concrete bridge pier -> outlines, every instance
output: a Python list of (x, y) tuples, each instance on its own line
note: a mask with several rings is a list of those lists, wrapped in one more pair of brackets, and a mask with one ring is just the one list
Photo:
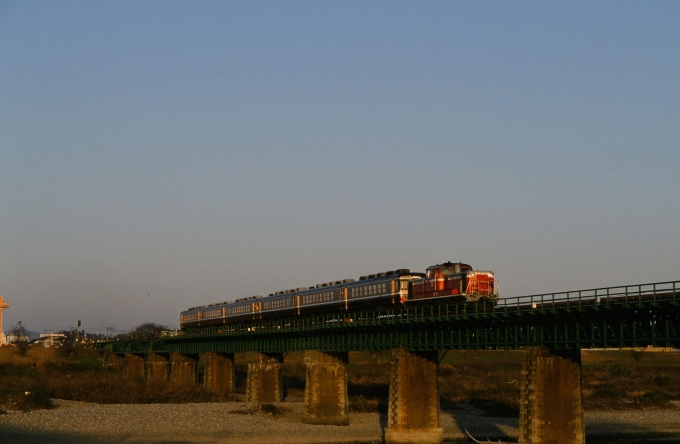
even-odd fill
[(324, 352), (317, 350), (306, 350), (304, 358), (306, 365), (306, 381), (304, 410), (302, 422), (308, 424), (331, 425), (349, 425), (346, 364), (348, 363), (348, 352)]
[(409, 352), (402, 348), (392, 350), (391, 372), (388, 413), (388, 424), (385, 430), (385, 444), (415, 443), (426, 444), (440, 444), (443, 440), (443, 430), (439, 423), (439, 398), (437, 378), (438, 362), (438, 354), (434, 352)]
[(207, 352), (203, 354), (204, 364), (204, 386), (214, 389), (230, 392), (234, 392), (235, 380), (234, 353), (225, 353)]
[(104, 365), (107, 367), (112, 367), (119, 370), (125, 370), (125, 356), (113, 353), (111, 350), (106, 350), (104, 353)]
[(246, 402), (282, 402), (283, 395), (281, 366), (283, 361), (283, 354), (279, 353), (262, 353), (254, 351), (246, 352), (247, 371), (246, 394)]
[(194, 385), (197, 383), (198, 365), (198, 354), (184, 354), (177, 352), (170, 353), (170, 372), (169, 379), (171, 383), (182, 385)]
[(522, 374), (520, 384), (520, 425), (519, 442), (535, 444), (585, 444), (585, 439), (581, 387), (580, 362), (580, 350), (561, 352), (559, 357), (540, 347), (526, 347), (523, 359)]
[(144, 360), (144, 375), (146, 380), (152, 382), (164, 382), (168, 381), (168, 371), (169, 367), (168, 362), (168, 357), (161, 354), (148, 351)]
[(131, 378), (140, 378), (144, 377), (144, 358), (138, 355), (130, 353), (126, 353), (124, 356), (124, 376)]

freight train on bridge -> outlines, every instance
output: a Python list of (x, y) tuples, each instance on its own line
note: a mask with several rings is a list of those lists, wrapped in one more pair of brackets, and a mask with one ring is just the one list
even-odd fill
[(191, 308), (180, 314), (180, 328), (196, 327), (271, 318), (289, 318), (313, 313), (334, 312), (367, 308), (379, 308), (387, 306), (402, 306), (406, 304), (424, 304), (432, 301), (467, 302), (487, 301), (493, 303), (499, 299), (493, 272), (474, 270), (468, 264), (448, 262), (428, 267), (425, 273), (411, 272), (408, 268), (363, 276), (357, 281), (350, 279), (319, 284), (314, 286), (278, 291), (266, 297), (253, 296)]

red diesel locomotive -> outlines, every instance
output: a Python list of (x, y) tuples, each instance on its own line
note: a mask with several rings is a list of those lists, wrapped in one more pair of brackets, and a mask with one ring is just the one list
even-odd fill
[(252, 296), (235, 300), (191, 308), (180, 314), (180, 328), (194, 327), (269, 318), (289, 318), (311, 313), (343, 311), (361, 308), (375, 308), (416, 303), (424, 303), (448, 297), (452, 302), (472, 302), (483, 300), (494, 302), (499, 298), (494, 283), (494, 274), (490, 271), (473, 270), (469, 264), (449, 262), (428, 267), (425, 273), (413, 273), (408, 268), (363, 276), (357, 281), (349, 279), (276, 292), (266, 297)]

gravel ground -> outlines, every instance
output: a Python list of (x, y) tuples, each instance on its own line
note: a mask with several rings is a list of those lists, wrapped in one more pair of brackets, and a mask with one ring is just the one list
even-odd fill
[[(222, 443), (265, 442), (269, 444), (290, 443), (376, 443), (382, 441), (382, 432), (387, 416), (374, 413), (350, 413), (350, 427), (307, 425), (300, 423), (302, 403), (290, 403), (278, 404), (288, 410), (283, 416), (271, 415), (258, 410), (256, 404), (240, 403), (194, 404), (106, 405), (57, 400), (55, 409), (35, 411), (27, 413), (14, 411), (0, 416), (0, 443), (30, 444), (103, 443), (149, 444), (172, 443)], [(658, 410), (650, 411), (586, 412), (588, 442), (606, 443), (671, 442), (680, 443), (680, 410)], [(485, 417), (471, 406), (459, 405), (456, 409), (442, 412), (441, 421), (447, 440), (465, 440), (464, 428), (477, 438), (497, 440), (503, 438), (516, 441), (518, 430), (518, 420), (513, 418), (499, 418)], [(252, 414), (237, 413), (255, 410)]]

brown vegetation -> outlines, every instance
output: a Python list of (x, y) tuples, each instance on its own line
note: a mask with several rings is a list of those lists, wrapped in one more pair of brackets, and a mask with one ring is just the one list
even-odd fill
[(103, 355), (92, 349), (79, 349), (70, 355), (59, 349), (31, 348), (26, 356), (19, 356), (14, 348), (1, 348), (0, 353), (0, 379), (3, 383), (0, 387), (0, 408), (7, 409), (28, 410), (52, 407), (52, 398), (102, 403), (177, 403), (231, 401), (233, 397), (228, 394), (206, 389), (200, 386), (191, 387), (160, 383), (149, 383), (140, 379), (129, 379), (124, 377), (121, 371), (103, 367)]
[(585, 364), (582, 370), (582, 383), (585, 409), (623, 409), (662, 408), (667, 406), (669, 401), (680, 400), (680, 352), (646, 352), (645, 351), (623, 351), (584, 352), (583, 360)]
[[(31, 348), (24, 357), (14, 348), (1, 348), (0, 353), (0, 409), (26, 410), (52, 407), (52, 398), (104, 403), (166, 403), (211, 402), (240, 400), (245, 392), (246, 371), (242, 356), (236, 355), (237, 395), (221, 393), (199, 386), (189, 387), (163, 383), (149, 383), (140, 379), (126, 379), (120, 370), (104, 367), (102, 353), (92, 349), (67, 350)], [(666, 407), (670, 401), (680, 400), (680, 353), (646, 353), (618, 351), (614, 352), (584, 352), (582, 372), (584, 403), (586, 409), (633, 409)], [(472, 404), (493, 416), (518, 416), (521, 352), (488, 351), (484, 352), (452, 351), (443, 355), (440, 366), (439, 383), (442, 407), (450, 409), (460, 408), (460, 404)], [(375, 353), (351, 353), (348, 368), (348, 387), (351, 412), (388, 411), (390, 353)], [(282, 367), (286, 399), (301, 401), (304, 397), (305, 367), (302, 353), (292, 353), (287, 356)]]

